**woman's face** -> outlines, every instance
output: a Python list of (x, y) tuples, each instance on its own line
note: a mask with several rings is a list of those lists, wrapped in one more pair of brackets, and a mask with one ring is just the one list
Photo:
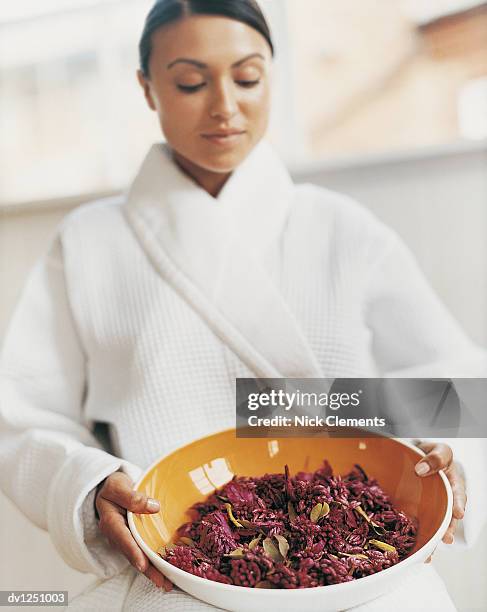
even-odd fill
[(139, 72), (139, 79), (150, 107), (157, 112), (162, 130), (172, 149), (191, 164), (212, 173), (229, 173), (243, 160), (264, 135), (268, 125), (270, 106), (270, 82), (272, 58), (268, 43), (260, 33), (245, 24), (225, 17), (198, 15), (162, 27), (152, 35), (152, 51), (149, 64), (150, 76), (147, 80)]

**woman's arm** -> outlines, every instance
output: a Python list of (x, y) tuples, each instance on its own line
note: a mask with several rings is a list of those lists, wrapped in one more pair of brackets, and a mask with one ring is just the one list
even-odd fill
[(109, 454), (102, 449), (83, 419), (82, 407), (86, 391), (85, 367), (86, 360), (69, 304), (65, 282), (61, 239), (57, 236), (46, 255), (32, 271), (7, 331), (0, 360), (0, 486), (7, 496), (38, 526), (48, 530), (57, 549), (67, 563), (81, 571), (94, 573), (101, 577), (113, 575), (126, 565), (126, 559), (107, 543), (98, 528), (94, 510), (94, 491), (97, 485), (112, 473), (122, 470), (136, 478), (140, 469)]
[[(381, 376), (423, 378), (466, 378), (487, 376), (487, 352), (474, 344), (466, 335), (430, 287), (409, 251), (395, 234), (391, 232), (383, 244), (382, 252), (368, 278), (365, 317), (373, 333), (373, 351)], [(487, 466), (487, 441), (483, 439), (448, 439), (435, 442), (445, 442), (452, 448), (455, 460), (462, 467), (465, 476), (468, 499), (464, 521), (465, 540), (470, 546), (474, 543), (484, 524), (487, 496), (483, 482), (483, 474)], [(461, 517), (460, 506), (464, 503), (463, 492), (458, 487), (460, 477), (454, 469), (454, 484), (456, 489), (457, 517)], [(461, 388), (456, 391), (461, 395)]]
[(365, 315), (367, 323), (373, 331), (373, 348), (376, 361), (382, 375), (402, 377), (483, 377), (487, 376), (487, 352), (474, 344), (468, 337), (429, 285), (411, 253), (396, 235), (390, 232), (370, 273), (366, 290), (366, 306)]

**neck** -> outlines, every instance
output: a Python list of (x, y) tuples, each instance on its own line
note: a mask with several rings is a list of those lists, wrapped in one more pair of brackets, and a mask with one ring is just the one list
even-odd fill
[(172, 154), (174, 160), (183, 171), (199, 185), (212, 196), (216, 198), (232, 173), (219, 173), (210, 171), (198, 166), (177, 152), (173, 150)]

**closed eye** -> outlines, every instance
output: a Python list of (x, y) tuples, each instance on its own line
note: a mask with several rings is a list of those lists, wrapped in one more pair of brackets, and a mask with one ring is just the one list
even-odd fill
[(193, 93), (201, 89), (206, 83), (204, 82), (199, 84), (190, 86), (188, 85), (183, 85), (179, 84), (177, 85), (178, 89), (184, 92), (189, 93)]
[(255, 86), (259, 84), (260, 83), (260, 79), (256, 79), (258, 80), (240, 80), (236, 81), (238, 85), (242, 86), (243, 87), (250, 88)]
[[(188, 86), (190, 85), (186, 85), (178, 84), (177, 86), (179, 90), (188, 93), (194, 93), (198, 91), (203, 88), (207, 84), (204, 82), (199, 84)], [(240, 86), (246, 88), (250, 88), (254, 87), (260, 83), (260, 79), (255, 80), (240, 80), (234, 81)]]

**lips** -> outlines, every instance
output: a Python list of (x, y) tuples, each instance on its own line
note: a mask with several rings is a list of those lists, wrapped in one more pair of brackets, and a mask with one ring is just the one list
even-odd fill
[(202, 134), (202, 137), (211, 143), (216, 145), (223, 146), (232, 146), (238, 143), (242, 137), (246, 132), (242, 130), (227, 130), (225, 131), (218, 131), (213, 133), (207, 134)]
[(219, 131), (211, 133), (203, 134), (204, 137), (208, 138), (212, 138), (216, 137), (219, 138), (223, 138), (235, 135), (240, 135), (244, 133), (244, 130), (241, 130), (233, 129), (231, 130)]

